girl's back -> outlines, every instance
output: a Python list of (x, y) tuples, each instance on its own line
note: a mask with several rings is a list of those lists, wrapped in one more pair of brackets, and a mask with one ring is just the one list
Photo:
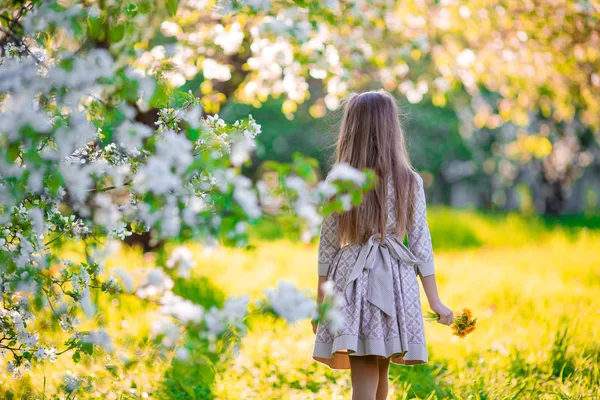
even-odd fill
[[(325, 218), (322, 225), (318, 261), (319, 287), (326, 280), (333, 281), (333, 294), (343, 299), (340, 309), (343, 316), (342, 327), (334, 329), (324, 324), (315, 327), (316, 336), (313, 358), (334, 369), (353, 369), (353, 392), (357, 391), (354, 378), (362, 376), (362, 370), (375, 360), (376, 369), (381, 362), (387, 379), (387, 362), (411, 365), (428, 362), (417, 276), (420, 276), (432, 309), (442, 316), (444, 323), (451, 323), (452, 312), (439, 301), (435, 285), (433, 255), (426, 215), (426, 203), (422, 179), (410, 164), (394, 99), (387, 92), (379, 91), (350, 96), (346, 104), (337, 147), (337, 163), (347, 163), (356, 169), (371, 168), (379, 176), (379, 185), (367, 194), (360, 206), (340, 214), (332, 214)], [(323, 301), (323, 291), (319, 289), (318, 302)], [(403, 243), (404, 235), (408, 235), (408, 248)], [(368, 388), (368, 382), (361, 382), (360, 388)]]

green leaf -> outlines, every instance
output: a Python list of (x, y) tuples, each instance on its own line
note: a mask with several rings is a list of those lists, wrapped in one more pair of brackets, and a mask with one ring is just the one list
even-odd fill
[(138, 4), (138, 11), (143, 14), (146, 14), (151, 12), (152, 10), (152, 5), (148, 2), (142, 2)]
[(162, 108), (168, 106), (170, 97), (171, 91), (167, 85), (162, 82), (159, 82), (152, 96), (149, 101), (150, 107), (155, 108)]
[(60, 174), (56, 171), (50, 170), (46, 176), (45, 181), (45, 186), (46, 186), (52, 195), (56, 194), (61, 186), (62, 182), (62, 178)]
[(186, 133), (188, 138), (190, 141), (194, 141), (198, 139), (200, 136), (201, 129), (190, 129), (192, 128), (188, 129)]
[(72, 358), (75, 363), (78, 363), (80, 361), (81, 357), (81, 355), (79, 351), (77, 351), (73, 353)]
[(2, 15), (2, 18), (0, 18), (0, 25), (4, 26), (8, 26), (9, 21), (11, 20), (11, 16), (8, 11), (9, 10), (4, 10), (1, 15)]
[(88, 342), (85, 342), (81, 344), (81, 351), (89, 355), (92, 355), (93, 353), (93, 344)]
[(13, 162), (19, 157), (20, 153), (20, 143), (18, 142), (15, 142), (11, 143), (9, 148), (8, 151), (8, 160), (6, 161)]
[(103, 29), (101, 20), (98, 18), (89, 18), (88, 21), (88, 36), (93, 39), (96, 40), (102, 40), (104, 37), (104, 31)]
[(116, 366), (112, 364), (106, 364), (105, 367), (111, 374), (112, 375), (116, 377), (118, 375), (118, 371)]
[(178, 0), (168, 0), (166, 1), (167, 5), (167, 8), (170, 16), (175, 16), (178, 8)]
[(134, 16), (139, 12), (141, 12), (141, 4), (139, 8), (138, 7), (136, 4), (128, 4), (125, 9), (126, 13), (130, 15), (130, 16)]
[(118, 24), (118, 25), (111, 27), (109, 34), (109, 38), (112, 43), (116, 43), (122, 40), (124, 36), (125, 30), (124, 25), (122, 24)]

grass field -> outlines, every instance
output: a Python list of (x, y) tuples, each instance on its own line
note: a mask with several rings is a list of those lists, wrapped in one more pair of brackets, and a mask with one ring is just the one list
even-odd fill
[[(550, 221), (513, 215), (486, 215), (474, 212), (434, 208), (429, 213), (441, 297), (450, 307), (469, 306), (479, 318), (478, 329), (464, 340), (451, 336), (449, 328), (438, 324), (425, 324), (431, 362), (425, 365), (410, 367), (392, 366), (390, 399), (595, 399), (600, 398), (600, 242), (600, 232), (595, 219), (568, 219)], [(201, 342), (196, 333), (188, 332), (187, 339), (192, 355), (187, 362), (172, 360), (172, 355), (161, 351), (149, 338), (148, 326), (156, 316), (154, 309), (126, 296), (118, 299), (100, 296), (97, 300), (101, 311), (96, 318), (112, 333), (117, 350), (113, 355), (99, 354), (95, 364), (85, 360), (76, 365), (68, 356), (36, 368), (19, 381), (0, 376), (0, 394), (6, 398), (82, 398), (273, 399), (347, 399), (350, 392), (349, 371), (334, 371), (311, 360), (313, 336), (308, 320), (291, 326), (267, 314), (248, 318), (248, 332), (239, 344), (239, 353), (220, 359), (204, 356)], [(265, 288), (275, 286), (280, 279), (292, 281), (300, 287), (314, 291), (316, 287), (316, 244), (293, 243), (287, 240), (261, 241), (250, 250), (218, 248), (210, 253), (196, 245), (189, 245), (198, 263), (191, 280), (178, 282), (178, 293), (208, 307), (222, 304), (226, 296), (248, 293), (254, 299), (260, 298)], [(107, 262), (107, 269), (118, 266), (129, 268), (152, 265), (152, 259), (133, 249), (122, 249)], [(44, 321), (36, 321), (45, 329), (60, 330), (55, 326), (44, 326)]]

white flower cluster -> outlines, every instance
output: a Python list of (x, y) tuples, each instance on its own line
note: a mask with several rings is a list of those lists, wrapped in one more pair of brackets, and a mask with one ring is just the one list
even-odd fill
[(244, 319), (247, 313), (247, 308), (249, 301), (249, 297), (245, 295), (238, 297), (231, 297), (227, 299), (222, 309), (219, 309), (213, 306), (205, 315), (206, 326), (209, 332), (215, 335), (218, 335), (224, 332), (229, 326), (234, 327), (238, 330), (244, 330)]
[(256, 192), (253, 188), (251, 179), (239, 174), (235, 169), (230, 168), (226, 170), (219, 169), (214, 171), (213, 176), (215, 184), (217, 185), (222, 192), (228, 192), (233, 185), (233, 198), (242, 208), (247, 215), (251, 218), (256, 218), (260, 217), (262, 213)]
[(183, 182), (183, 176), (193, 159), (191, 152), (192, 148), (192, 143), (184, 136), (171, 131), (165, 133), (156, 144), (156, 152), (138, 171), (134, 179), (134, 187), (138, 192), (143, 193), (149, 191), (158, 195), (165, 194), (172, 192), (176, 193), (182, 188)]
[(154, 338), (162, 336), (161, 344), (167, 348), (171, 348), (177, 345), (181, 333), (181, 329), (171, 318), (165, 317), (161, 317), (152, 322), (150, 329), (151, 334), (150, 337)]
[(242, 43), (244, 38), (244, 32), (242, 31), (240, 23), (235, 22), (228, 28), (230, 29), (225, 29), (224, 25), (219, 24), (215, 25), (211, 33), (214, 37), (214, 43), (222, 48), (224, 54), (229, 55), (234, 54), (238, 50)]
[(179, 277), (189, 278), (191, 269), (195, 267), (196, 264), (189, 249), (183, 246), (179, 246), (174, 249), (166, 263), (167, 268), (172, 269), (177, 268), (177, 273)]
[(344, 320), (340, 308), (344, 303), (343, 297), (334, 291), (334, 286), (332, 281), (326, 281), (322, 287), (324, 291), (324, 303), (318, 308), (314, 298), (308, 291), (300, 291), (293, 283), (285, 281), (279, 281), (278, 286), (274, 289), (272, 288), (265, 291), (271, 309), (277, 314), (291, 323), (304, 319), (313, 319), (318, 317), (325, 324), (333, 330), (336, 330), (342, 327)]
[[(317, 211), (317, 206), (334, 195), (338, 193), (338, 188), (333, 184), (337, 181), (349, 181), (358, 187), (362, 187), (366, 182), (366, 175), (362, 172), (352, 167), (346, 163), (339, 163), (334, 166), (324, 182), (323, 180), (313, 187), (309, 187), (307, 183), (299, 177), (295, 176), (286, 177), (285, 183), (287, 187), (295, 192), (297, 196), (295, 204), (295, 210), (296, 214), (304, 219), (308, 225), (308, 230), (304, 231), (301, 239), (308, 241), (319, 233), (319, 229), (322, 219), (320, 215)], [(340, 196), (345, 210), (352, 208), (351, 198), (349, 194), (345, 193)]]
[[(179, 87), (185, 84), (187, 80), (192, 79), (198, 73), (198, 69), (195, 64), (196, 55), (196, 51), (188, 46), (183, 46), (178, 43), (173, 43), (164, 45), (158, 45), (154, 47), (149, 51), (143, 52), (137, 59), (134, 65), (138, 69), (144, 71), (147, 75), (152, 76), (160, 75), (170, 83), (174, 87)], [(176, 36), (177, 32), (172, 29), (173, 25), (168, 23), (163, 23), (164, 27), (163, 31), (172, 36)]]
[(250, 114), (248, 120), (244, 125), (246, 126), (240, 128), (241, 124), (240, 121), (236, 121), (233, 126), (234, 128), (239, 129), (243, 128), (240, 136), (232, 138), (231, 153), (231, 157), (230, 157), (232, 165), (238, 167), (250, 159), (250, 155), (256, 148), (256, 144), (255, 139), (257, 135), (261, 133), (261, 127), (255, 121)]
[(285, 281), (279, 281), (275, 289), (271, 288), (266, 290), (265, 294), (274, 312), (284, 318), (291, 323), (304, 319), (315, 317), (317, 309), (315, 300), (310, 294), (300, 291), (293, 283)]
[[(162, 336), (162, 344), (170, 348), (175, 347), (179, 341), (182, 330), (178, 324), (167, 316), (173, 317), (181, 324), (186, 325), (204, 322), (206, 331), (201, 333), (208, 337), (210, 342), (214, 344), (218, 336), (227, 330), (235, 328), (238, 333), (245, 334), (245, 328), (244, 320), (247, 314), (247, 308), (249, 300), (249, 296), (231, 297), (227, 299), (222, 309), (213, 306), (210, 310), (206, 311), (200, 306), (170, 292), (166, 292), (160, 300), (161, 304), (159, 310), (164, 316), (156, 320), (151, 327), (151, 336), (154, 338)], [(186, 358), (183, 349), (179, 354), (181, 360)]]
[[(244, 20), (243, 28), (238, 18), (225, 19), (221, 17), (233, 11), (231, 1), (220, 1), (208, 8), (204, 2), (189, 1), (180, 2), (178, 23), (163, 23), (162, 30), (178, 39), (178, 45), (194, 50), (201, 49), (206, 56), (201, 59), (204, 79), (218, 81), (231, 80), (235, 74), (230, 65), (223, 63), (221, 54), (228, 56), (251, 50), (251, 55), (246, 62), (251, 72), (246, 76), (239, 95), (250, 102), (263, 102), (270, 96), (284, 95), (286, 99), (296, 104), (304, 102), (309, 96), (308, 78), (322, 81), (326, 90), (325, 96), (318, 105), (324, 114), (326, 108), (333, 110), (341, 105), (340, 99), (347, 94), (350, 86), (348, 82), (356, 75), (356, 71), (364, 69), (365, 60), (373, 60), (377, 55), (375, 42), (380, 34), (366, 31), (361, 22), (371, 20), (372, 16), (362, 13), (358, 6), (349, 11), (355, 20), (354, 28), (349, 32), (323, 21), (316, 22), (311, 16), (307, 9), (295, 6), (270, 8), (270, 0), (246, 0), (239, 3), (257, 10), (267, 10)], [(390, 83), (386, 86), (395, 86), (402, 71), (390, 69), (385, 81)], [(339, 1), (327, 1), (322, 4), (324, 8), (339, 10)], [(206, 12), (206, 19), (199, 18), (198, 13)], [(191, 58), (186, 61), (192, 65), (196, 60)], [(341, 54), (351, 54), (343, 58)]]
[(321, 217), (317, 211), (317, 202), (313, 195), (311, 197), (311, 192), (306, 182), (299, 177), (291, 176), (292, 177), (287, 177), (285, 183), (287, 187), (295, 191), (297, 195), (297, 199), (295, 205), (295, 212), (307, 222), (309, 226), (309, 230), (304, 232), (303, 237), (304, 241), (309, 241), (314, 236), (318, 234), (319, 226), (321, 222)]
[(67, 314), (63, 314), (61, 317), (60, 322), (61, 329), (66, 332), (73, 332), (76, 326), (78, 326), (80, 322), (78, 318), (71, 316)]
[(135, 294), (142, 299), (152, 298), (171, 290), (174, 286), (173, 280), (166, 274), (162, 268), (153, 268), (147, 272), (146, 277), (137, 289)]
[(342, 327), (344, 322), (344, 317), (340, 310), (345, 301), (343, 296), (335, 292), (334, 287), (334, 281), (328, 280), (322, 284), (324, 296), (324, 301), (328, 306), (322, 318), (330, 329), (334, 331)]
[(110, 337), (107, 332), (103, 327), (99, 329), (90, 331), (88, 334), (82, 335), (82, 341), (85, 342), (94, 344), (99, 346), (103, 348), (108, 352), (112, 352), (114, 348)]
[(359, 186), (365, 184), (366, 180), (365, 174), (351, 166), (347, 163), (336, 163), (333, 167), (327, 177), (327, 181), (333, 181), (337, 180), (350, 181)]
[(219, 81), (227, 81), (231, 79), (231, 73), (229, 67), (226, 65), (221, 64), (211, 58), (207, 58), (203, 61), (202, 65), (204, 77), (207, 79), (213, 79)]
[[(4, 298), (0, 319), (8, 340), (17, 342), (8, 354), (7, 371), (18, 374), (36, 361), (55, 360), (57, 349), (39, 343), (39, 334), (25, 329), (34, 318), (25, 295), (43, 292), (54, 317), (71, 337), (68, 347), (79, 340), (111, 350), (115, 347), (102, 327), (83, 334), (77, 330), (81, 311), (90, 319), (95, 315), (94, 291), (101, 290), (113, 295), (133, 293), (143, 300), (160, 302), (161, 317), (151, 327), (152, 336), (163, 336), (163, 345), (176, 346), (181, 330), (179, 324), (201, 324), (213, 338), (231, 329), (243, 331), (248, 302), (247, 296), (228, 299), (223, 308), (207, 310), (173, 293), (174, 281), (161, 267), (148, 270), (138, 281), (122, 268), (113, 269), (106, 280), (94, 248), (103, 239), (125, 239), (133, 229), (151, 231), (152, 240), (178, 236), (181, 240), (200, 237), (211, 242), (217, 237), (246, 239), (248, 224), (262, 216), (261, 201), (278, 197), (283, 205), (287, 198), (270, 194), (266, 182), (256, 185), (240, 171), (250, 159), (260, 127), (252, 117), (229, 125), (216, 115), (203, 118), (199, 100), (183, 93), (185, 106), (161, 109), (155, 127), (140, 122), (156, 87), (155, 77), (165, 78), (176, 88), (197, 75), (201, 66), (210, 91), (210, 80), (223, 81), (231, 79), (233, 71), (219, 54), (233, 54), (251, 41), (248, 80), (240, 90), (260, 99), (275, 93), (283, 93), (294, 102), (303, 102), (307, 94), (306, 69), (295, 59), (297, 43), (303, 43), (299, 52), (308, 57), (319, 53), (326, 54), (327, 63), (315, 63), (311, 73), (315, 79), (340, 75), (339, 55), (326, 28), (315, 34), (304, 12), (297, 8), (276, 18), (264, 18), (265, 26), (253, 25), (250, 39), (241, 32), (241, 21), (224, 19), (192, 30), (167, 20), (160, 26), (164, 34), (176, 37), (181, 43), (160, 45), (139, 54), (133, 67), (125, 38), (108, 49), (89, 48), (90, 41), (74, 28), (83, 20), (101, 21), (107, 11), (93, 6), (54, 7), (45, 3), (35, 5), (23, 21), (24, 31), (32, 34), (17, 45), (8, 45), (0, 63), (0, 198), (3, 207), (0, 213), (0, 292)], [(320, 222), (315, 207), (322, 199), (337, 193), (336, 186), (324, 181), (309, 189), (301, 178), (293, 177), (286, 182), (297, 193), (295, 210), (314, 227)], [(270, 294), (274, 310), (293, 321), (310, 316), (311, 301), (292, 286), (281, 286)], [(82, 239), (88, 256), (85, 262), (57, 261), (52, 245)], [(189, 277), (195, 262), (188, 250), (178, 247), (165, 264), (181, 277)], [(207, 12), (202, 2), (187, 0), (180, 5), (181, 14)], [(231, 212), (231, 203), (242, 208), (233, 224), (224, 224), (221, 216)], [(326, 89), (337, 96), (344, 90), (344, 81), (331, 78)], [(248, 1), (250, 7), (268, 6), (269, 1)], [(49, 39), (49, 45), (37, 46), (41, 37)], [(145, 31), (125, 34), (145, 38)], [(144, 18), (140, 13), (135, 22), (142, 27)], [(29, 361), (24, 359), (24, 352), (34, 355)], [(37, 35), (51, 25), (51, 31)], [(107, 7), (119, 7), (110, 1)]]
[(133, 156), (136, 156), (140, 154), (139, 149), (142, 149), (143, 140), (149, 137), (154, 133), (147, 125), (136, 122), (126, 120), (116, 128), (114, 142)]
[(161, 306), (158, 310), (164, 314), (172, 316), (182, 323), (184, 324), (195, 323), (199, 323), (202, 319), (204, 315), (204, 311), (202, 307), (193, 303), (188, 300), (176, 295), (171, 292), (166, 292), (160, 300)]

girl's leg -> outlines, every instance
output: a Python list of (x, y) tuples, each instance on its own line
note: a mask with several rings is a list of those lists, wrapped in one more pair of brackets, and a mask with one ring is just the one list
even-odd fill
[(352, 400), (377, 400), (376, 396), (379, 378), (379, 372), (377, 356), (370, 356), (350, 356), (351, 375), (352, 387)]
[(388, 373), (390, 360), (389, 358), (379, 357), (378, 362), (378, 383), (376, 395), (376, 400), (386, 400), (388, 392)]

